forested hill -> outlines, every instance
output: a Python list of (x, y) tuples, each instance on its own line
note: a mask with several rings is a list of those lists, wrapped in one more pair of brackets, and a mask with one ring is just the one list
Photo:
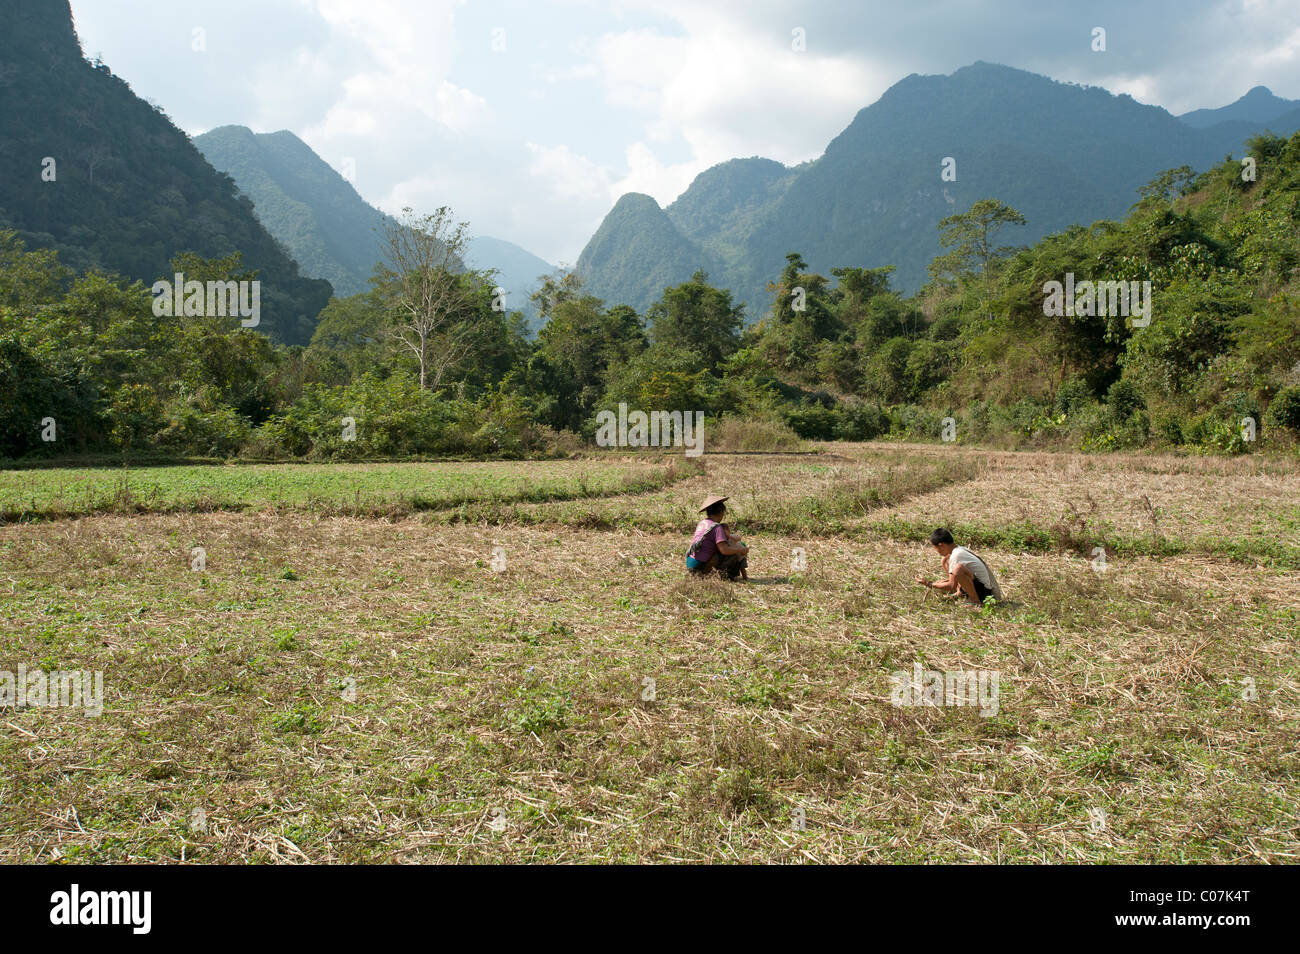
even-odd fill
[(391, 218), (365, 202), (348, 181), (291, 131), (257, 134), (243, 126), (230, 125), (217, 128), (195, 137), (194, 143), (215, 168), (230, 175), (253, 203), (260, 222), (287, 247), (305, 274), (329, 280), (339, 296), (348, 296), (364, 291), (375, 265), (382, 257), (382, 242)]
[(150, 283), (169, 274), (172, 257), (187, 251), (214, 259), (240, 251), (244, 269), (256, 270), (261, 281), (261, 329), (282, 342), (306, 344), (311, 338), (317, 315), (332, 295), (329, 282), (302, 277), (295, 262), (258, 221), (249, 200), (239, 195), (232, 180), (213, 169), (181, 130), (161, 111), (140, 98), (105, 65), (84, 60), (67, 0), (25, 0), (0, 4), (0, 228), (14, 228), (28, 247), (56, 249), (62, 262), (78, 271), (94, 267)]
[(610, 302), (629, 304), (641, 311), (657, 300), (667, 286), (679, 283), (683, 274), (688, 277), (701, 268), (715, 278), (721, 277), (718, 260), (680, 232), (652, 197), (639, 193), (630, 193), (621, 197), (583, 251), (575, 267), (586, 283), (587, 291)]
[[(366, 292), (375, 264), (384, 257), (384, 235), (394, 219), (366, 202), (352, 184), (292, 132), (255, 133), (243, 126), (224, 126), (195, 137), (194, 143), (217, 169), (232, 176), (241, 190), (252, 199), (259, 221), (289, 250), (305, 274), (330, 280), (339, 297)], [(555, 267), (512, 242), (485, 236), (476, 236), (470, 240), (466, 264), (478, 269), (493, 269), (501, 286), (507, 290), (508, 307), (522, 312), (534, 332), (540, 321), (536, 307), (529, 298), (539, 285), (538, 276), (552, 272)]]
[[(666, 212), (672, 231), (663, 230), (658, 208), (639, 202), (633, 217), (620, 200), (578, 262), (588, 286), (608, 299), (644, 308), (658, 296), (645, 276), (666, 274), (669, 283), (686, 281), (704, 252), (714, 264), (709, 277), (745, 303), (750, 320), (759, 318), (768, 300), (764, 284), (783, 267), (785, 253), (798, 248), (812, 268), (896, 266), (894, 285), (913, 292), (925, 281), (927, 265), (940, 251), (936, 226), (941, 218), (968, 209), (977, 198), (994, 196), (1022, 211), (1029, 225), (1016, 238), (1029, 242), (1074, 224), (1123, 216), (1136, 199), (1136, 189), (1164, 169), (1185, 165), (1204, 170), (1229, 154), (1241, 155), (1243, 141), (1267, 129), (1284, 136), (1300, 128), (1300, 113), (1287, 112), (1260, 120), (1250, 118), (1295, 107), (1288, 101), (1256, 93), (1245, 107), (1225, 110), (1205, 128), (1194, 128), (1159, 107), (999, 65), (980, 62), (945, 76), (908, 76), (859, 113), (817, 160), (792, 170), (763, 159), (736, 160), (707, 170)], [(943, 159), (951, 157), (953, 178), (941, 178)], [(642, 231), (654, 224), (656, 240), (648, 246)]]

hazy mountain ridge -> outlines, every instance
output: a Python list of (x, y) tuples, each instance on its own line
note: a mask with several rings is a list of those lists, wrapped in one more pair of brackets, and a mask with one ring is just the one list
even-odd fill
[(684, 235), (725, 259), (737, 240), (743, 240), (782, 197), (796, 177), (797, 172), (773, 160), (753, 156), (747, 159), (736, 159), (714, 166), (697, 176), (688, 189), (665, 209), (666, 214)]
[(1223, 107), (1198, 109), (1177, 116), (1181, 121), (1194, 128), (1207, 128), (1228, 121), (1241, 121), (1258, 124), (1267, 124), (1287, 114), (1300, 110), (1300, 100), (1287, 100), (1273, 94), (1266, 86), (1256, 86), (1234, 102)]
[[(384, 235), (394, 219), (366, 202), (348, 180), (290, 131), (257, 134), (242, 126), (223, 126), (198, 136), (193, 140), (215, 167), (229, 174), (253, 203), (256, 214), (270, 232), (286, 245), (308, 274), (329, 279), (341, 297), (365, 291), (376, 263), (383, 259)], [(522, 311), (532, 323), (537, 312), (528, 297), (537, 284), (537, 277), (554, 269), (550, 264), (512, 242), (485, 236), (473, 237), (466, 258), (472, 267), (497, 270), (509, 309)]]
[(244, 126), (223, 126), (195, 137), (193, 142), (216, 168), (232, 176), (241, 190), (251, 199), (260, 221), (290, 250), (306, 274), (330, 280), (340, 297), (364, 291), (375, 263), (380, 259), (384, 231), (391, 218), (365, 202), (350, 183), (293, 133), (285, 131), (257, 135)]
[(532, 331), (536, 332), (540, 322), (539, 314), (530, 297), (540, 284), (539, 277), (556, 271), (555, 266), (513, 242), (489, 236), (476, 236), (471, 239), (467, 257), (472, 268), (495, 270), (501, 287), (506, 289), (506, 305), (509, 310), (522, 312)]

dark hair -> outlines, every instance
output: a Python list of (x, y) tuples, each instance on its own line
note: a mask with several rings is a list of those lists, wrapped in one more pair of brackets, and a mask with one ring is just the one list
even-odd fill
[(950, 545), (954, 543), (954, 539), (951, 533), (947, 529), (941, 528), (937, 528), (930, 536), (930, 543), (935, 546), (942, 545)]
[(707, 517), (712, 518), (725, 512), (726, 508), (724, 502), (718, 502), (707, 509), (705, 513)]

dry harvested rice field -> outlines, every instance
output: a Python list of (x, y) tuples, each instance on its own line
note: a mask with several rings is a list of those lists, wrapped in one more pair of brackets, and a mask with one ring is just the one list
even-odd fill
[[(1003, 453), (951, 447), (834, 444), (813, 455), (594, 458), (559, 462), (251, 467), (0, 473), (0, 670), (103, 671), (103, 713), (45, 707), (0, 708), (0, 860), (11, 862), (698, 862), (1294, 862), (1300, 854), (1300, 465), (1287, 461)], [(711, 490), (732, 494), (732, 518), (753, 546), (749, 585), (685, 579), (682, 557), (699, 499)], [(997, 570), (1007, 601), (972, 612), (913, 584), (938, 563), (923, 537), (945, 523)], [(926, 671), (998, 674), (996, 709), (894, 705), (892, 673)]]

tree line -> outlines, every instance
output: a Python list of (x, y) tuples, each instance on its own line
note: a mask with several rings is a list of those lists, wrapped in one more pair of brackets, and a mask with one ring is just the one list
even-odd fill
[[(664, 292), (645, 313), (589, 295), (572, 271), (543, 276), (533, 299), (543, 323), (534, 340), (490, 273), (463, 267), (468, 227), (445, 208), (419, 217), (408, 208), (386, 234), (385, 257), (362, 294), (329, 300), (307, 345), (282, 345), (224, 315), (154, 315), (148, 286), (95, 270), (74, 274), (52, 251), (27, 249), (14, 232), (0, 232), (0, 454), (9, 459), (93, 455), (271, 459), (430, 456), (516, 456), (570, 452), (591, 438), (597, 412), (623, 404), (648, 410), (701, 411), (761, 434), (858, 441), (881, 436), (938, 441), (946, 420), (957, 439), (1009, 446), (1058, 446), (1096, 450), (1153, 445), (1235, 453), (1272, 445), (1291, 449), (1300, 426), (1300, 315), (1297, 311), (1300, 219), (1300, 133), (1288, 140), (1264, 135), (1250, 142), (1252, 176), (1230, 159), (1202, 174), (1171, 169), (1144, 188), (1126, 219), (1073, 227), (1025, 248), (1011, 244), (1022, 214), (991, 197), (939, 223), (942, 248), (920, 293), (905, 297), (890, 287), (891, 267), (841, 266), (820, 275), (795, 251), (767, 286), (771, 307), (756, 323), (702, 271)], [(1149, 282), (1154, 305), (1149, 325), (1111, 309), (1045, 309), (1045, 288), (1067, 275), (1077, 282)], [(219, 259), (182, 253), (170, 265), (191, 281), (255, 280), (237, 253)]]

